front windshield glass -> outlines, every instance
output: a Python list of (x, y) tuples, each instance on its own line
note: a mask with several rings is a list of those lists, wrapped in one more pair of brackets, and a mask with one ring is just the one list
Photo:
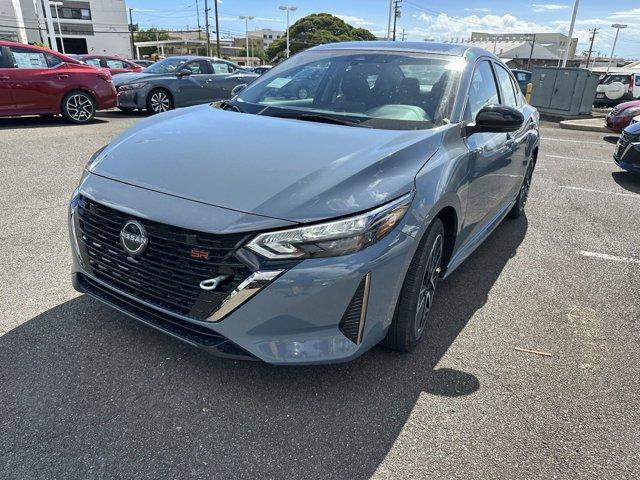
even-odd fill
[(157, 62), (144, 69), (144, 72), (147, 73), (159, 74), (172, 73), (179, 71), (179, 67), (185, 63), (185, 60), (176, 58), (167, 58), (167, 59)]
[(302, 52), (266, 73), (238, 95), (232, 103), (243, 112), (334, 123), (343, 123), (355, 126), (389, 129), (424, 129), (448, 123), (458, 87), (460, 74), (466, 64), (462, 58), (439, 55), (429, 55), (411, 52), (381, 52), (349, 50), (323, 50)]

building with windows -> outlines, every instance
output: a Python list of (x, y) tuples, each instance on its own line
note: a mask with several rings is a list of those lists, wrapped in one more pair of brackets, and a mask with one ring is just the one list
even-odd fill
[(261, 39), (262, 44), (262, 48), (265, 49), (274, 41), (285, 35), (285, 31), (278, 31), (270, 29), (258, 29), (260, 30), (249, 31), (248, 34), (250, 38)]
[(67, 53), (111, 54), (126, 57), (132, 57), (130, 35), (125, 0), (86, 0), (82, 1), (58, 0), (55, 7), (49, 0), (0, 0), (0, 38), (25, 43), (42, 43), (56, 50)]

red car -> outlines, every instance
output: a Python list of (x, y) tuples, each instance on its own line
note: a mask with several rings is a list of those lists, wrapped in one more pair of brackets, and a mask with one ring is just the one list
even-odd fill
[(134, 72), (135, 73), (140, 72), (145, 68), (136, 64), (136, 63), (113, 56), (93, 55), (88, 54), (86, 55), (70, 55), (74, 58), (89, 65), (96, 67), (108, 68), (112, 75), (120, 73)]
[(45, 48), (0, 40), (0, 116), (41, 115), (55, 115), (60, 114), (68, 121), (74, 123), (87, 123), (94, 117), (96, 110), (115, 108), (117, 101), (117, 95), (110, 72), (105, 69), (97, 69), (54, 51)]
[(620, 134), (631, 122), (634, 117), (640, 114), (640, 100), (634, 100), (622, 103), (613, 108), (606, 118), (606, 126), (613, 131)]

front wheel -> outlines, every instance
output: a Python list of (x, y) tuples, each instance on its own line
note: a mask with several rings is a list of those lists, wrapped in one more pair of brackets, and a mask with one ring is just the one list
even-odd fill
[(96, 109), (96, 105), (95, 101), (91, 95), (82, 91), (73, 91), (64, 96), (62, 103), (62, 116), (69, 122), (77, 124), (85, 124), (92, 120), (95, 114)]
[(508, 214), (508, 218), (512, 219), (516, 219), (520, 217), (524, 213), (526, 204), (528, 197), (531, 185), (533, 172), (534, 168), (534, 161), (532, 160), (529, 164), (522, 183), (516, 202), (511, 209)]
[(425, 234), (412, 261), (404, 281), (394, 318), (384, 341), (384, 345), (392, 349), (404, 352), (410, 351), (423, 339), (432, 307), (441, 271), (444, 247), (444, 228), (440, 219), (436, 218)]
[(155, 89), (150, 92), (147, 99), (147, 110), (153, 114), (162, 113), (167, 111), (173, 109), (173, 100), (170, 94), (166, 90), (162, 89)]

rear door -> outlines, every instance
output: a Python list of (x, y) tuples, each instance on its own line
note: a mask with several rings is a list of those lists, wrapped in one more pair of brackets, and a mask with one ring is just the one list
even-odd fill
[(227, 62), (217, 60), (215, 61), (211, 61), (211, 67), (213, 72), (211, 90), (212, 88), (212, 100), (219, 100), (231, 98), (231, 92), (235, 86), (245, 82), (243, 75), (234, 75), (236, 68), (231, 64)]
[(104, 58), (106, 68), (110, 70), (111, 74), (114, 75), (120, 73), (124, 73), (129, 71), (129, 64), (121, 59), (109, 57)]
[[(20, 114), (41, 113), (54, 113), (59, 111), (61, 95), (65, 88), (69, 75), (55, 66), (51, 68), (48, 62), (47, 55), (43, 52), (22, 47), (9, 47), (10, 59), (14, 66), (10, 81), (12, 95), (16, 113)], [(49, 55), (52, 62), (57, 60), (57, 65), (62, 63), (54, 55)]]
[(9, 115), (15, 110), (13, 98), (11, 92), (10, 83), (12, 78), (13, 68), (12, 69), (13, 64), (9, 60), (10, 53), (7, 47), (0, 46), (0, 115)]

